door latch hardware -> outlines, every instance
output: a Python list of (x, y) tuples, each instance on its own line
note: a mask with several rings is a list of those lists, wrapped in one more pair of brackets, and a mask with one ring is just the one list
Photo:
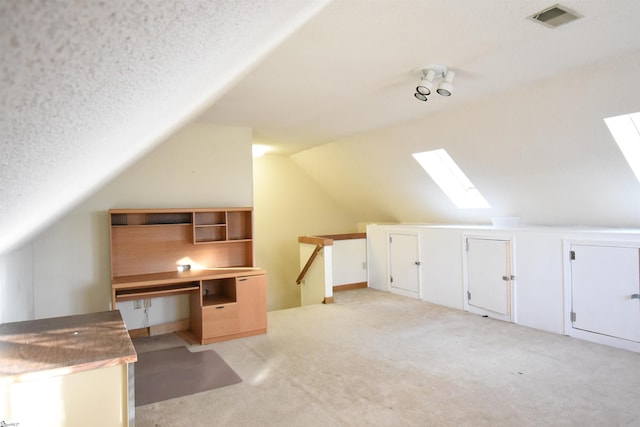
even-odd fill
[(631, 299), (640, 299), (640, 294), (635, 293), (637, 294), (632, 294), (631, 297)]
[(420, 261), (416, 261), (415, 264), (416, 266), (420, 266), (421, 264), (421, 262)]

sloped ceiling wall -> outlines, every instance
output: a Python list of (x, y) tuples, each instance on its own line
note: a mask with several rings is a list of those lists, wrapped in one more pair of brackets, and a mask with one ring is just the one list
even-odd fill
[[(640, 85), (636, 82), (640, 71), (640, 52), (616, 60), (597, 63), (521, 88), (496, 95), (476, 103), (428, 117), (406, 125), (346, 138), (296, 154), (291, 157), (354, 216), (366, 222), (489, 223), (492, 217), (519, 216), (525, 224), (610, 226), (621, 227), (640, 226), (640, 184), (635, 178), (603, 122), (605, 117), (640, 111)], [(445, 148), (493, 207), (485, 210), (462, 210), (453, 205), (412, 157), (410, 153)]]
[(206, 1), (143, 0), (42, 2), (38, 0), (0, 2), (0, 180), (0, 253), (4, 253), (40, 230), (138, 158), (209, 105), (261, 58), (330, 0), (228, 0)]

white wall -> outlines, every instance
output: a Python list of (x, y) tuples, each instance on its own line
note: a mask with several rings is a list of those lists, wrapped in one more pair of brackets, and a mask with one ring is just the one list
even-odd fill
[(367, 281), (366, 268), (366, 238), (356, 239), (334, 240), (332, 247), (332, 257), (331, 261), (333, 274), (332, 280), (333, 286), (347, 284), (361, 283)]
[[(424, 118), (399, 126), (349, 136), (294, 155), (293, 159), (348, 212), (363, 223), (445, 223), (490, 224), (490, 218), (501, 216), (520, 216), (527, 224), (611, 226), (640, 227), (640, 186), (602, 120), (606, 117), (640, 111), (640, 52), (635, 52), (615, 60), (587, 66), (523, 87), (494, 95), (475, 104), (459, 105), (456, 100), (462, 93), (433, 101), (447, 103), (452, 107), (436, 114), (429, 103), (416, 103), (415, 107), (424, 111)], [(490, 204), (492, 209), (457, 209), (412, 157), (411, 153), (445, 148)], [(609, 82), (624, 88), (624, 93), (606, 90)], [(327, 165), (331, 165), (331, 174), (326, 173)]]
[(32, 261), (32, 243), (28, 243), (4, 255), (0, 255), (0, 323), (28, 320), (33, 318), (34, 312), (34, 305)]
[[(4, 257), (5, 282), (0, 284), (3, 291), (2, 314), (11, 310), (29, 313), (28, 302), (11, 301), (4, 297), (20, 284), (15, 275), (7, 275), (7, 260), (13, 265), (27, 265), (21, 271), (32, 271), (33, 312), (23, 318), (40, 318), (108, 310), (110, 306), (109, 231), (107, 210), (111, 208), (197, 207), (253, 206), (251, 143), (251, 130), (246, 128), (225, 127), (196, 123), (186, 127), (158, 146), (35, 238), (25, 249), (14, 251)], [(184, 317), (188, 312), (185, 298), (153, 299), (149, 315), (151, 325)], [(132, 302), (118, 304), (129, 327), (134, 328), (143, 326), (142, 310), (133, 311)], [(19, 279), (25, 280), (30, 276), (26, 274)], [(25, 289), (29, 289), (29, 283), (24, 283)]]
[(412, 230), (420, 233), (422, 289), (422, 300), (463, 310), (463, 236), (513, 237), (515, 258), (513, 262), (516, 278), (514, 282), (515, 302), (515, 323), (530, 327), (560, 334), (565, 333), (565, 272), (563, 246), (565, 240), (612, 242), (640, 242), (640, 230), (604, 229), (584, 229), (553, 227), (524, 227), (509, 229), (502, 229), (489, 226), (458, 226), (378, 225), (372, 224), (367, 226), (368, 248), (368, 270), (370, 287), (388, 291), (388, 233)]
[(385, 225), (369, 224), (367, 228), (367, 238), (368, 274), (369, 286), (376, 289), (389, 291), (389, 234), (411, 231), (419, 235), (419, 241), (421, 257), (422, 299), (437, 304), (459, 309), (463, 309), (462, 290), (462, 267), (461, 256), (462, 247), (459, 233), (453, 235), (449, 229), (430, 228), (413, 225)]

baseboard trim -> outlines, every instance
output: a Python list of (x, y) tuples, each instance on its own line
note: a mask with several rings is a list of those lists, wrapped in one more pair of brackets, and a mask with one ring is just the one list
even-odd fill
[(153, 325), (149, 327), (149, 331), (150, 335), (159, 335), (186, 330), (188, 330), (190, 326), (190, 320), (187, 318), (171, 322), (157, 325)]
[(365, 282), (357, 282), (359, 283), (355, 283), (338, 285), (333, 286), (333, 290), (334, 292), (338, 291), (342, 291), (356, 289), (367, 288), (369, 283)]
[(186, 319), (181, 319), (176, 321), (142, 328), (132, 329), (128, 330), (130, 338), (137, 338), (165, 334), (175, 332), (184, 331), (188, 330), (190, 326), (190, 322), (188, 318)]
[(218, 342), (225, 341), (237, 338), (247, 337), (261, 334), (265, 334), (267, 332), (267, 328), (265, 328), (239, 333), (223, 336), (204, 339), (202, 340), (202, 344), (204, 345)]
[(149, 329), (147, 326), (146, 328), (130, 329), (128, 332), (131, 339), (145, 337), (150, 336)]

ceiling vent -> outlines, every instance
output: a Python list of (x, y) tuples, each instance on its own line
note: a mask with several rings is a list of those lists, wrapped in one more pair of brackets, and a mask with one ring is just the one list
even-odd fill
[(554, 28), (573, 21), (582, 17), (575, 12), (563, 6), (556, 4), (530, 16), (527, 18), (553, 29)]

